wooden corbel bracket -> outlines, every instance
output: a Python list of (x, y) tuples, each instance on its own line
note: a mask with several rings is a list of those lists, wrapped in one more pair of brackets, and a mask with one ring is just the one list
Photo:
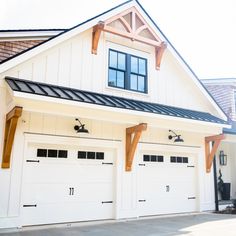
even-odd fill
[[(214, 157), (216, 153), (221, 141), (226, 138), (224, 134), (219, 134), (221, 135), (217, 135), (205, 137), (205, 150), (206, 168), (206, 172), (209, 173), (210, 173), (212, 164), (213, 162)], [(213, 142), (212, 148), (210, 151), (210, 143)]]
[[(125, 170), (127, 171), (131, 171), (132, 169), (132, 165), (136, 148), (142, 133), (143, 130), (144, 132), (147, 128), (147, 124), (146, 123), (142, 123), (138, 125), (132, 127), (126, 128), (126, 159)], [(133, 139), (132, 137), (133, 135)]]
[(22, 115), (22, 107), (15, 106), (6, 116), (5, 130), (4, 141), (4, 145), (3, 150), (2, 163), (1, 167), (4, 168), (10, 168), (10, 160), (15, 134), (16, 129), (18, 120), (21, 115)]
[(98, 55), (97, 54), (97, 50), (100, 37), (101, 33), (104, 28), (104, 22), (100, 21), (97, 25), (93, 27), (92, 40), (92, 54)]
[(161, 62), (164, 52), (167, 47), (167, 46), (166, 42), (162, 42), (160, 47), (156, 47), (155, 49), (156, 55), (156, 69), (159, 70), (160, 68)]

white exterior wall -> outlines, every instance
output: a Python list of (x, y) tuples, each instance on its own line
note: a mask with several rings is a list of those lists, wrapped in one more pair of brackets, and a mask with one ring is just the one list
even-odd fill
[[(168, 140), (168, 130), (150, 127), (144, 132), (140, 142), (146, 142), (143, 144), (139, 144), (136, 153), (134, 160), (132, 172), (125, 172), (124, 168), (125, 146), (125, 129), (127, 125), (118, 124), (109, 122), (86, 119), (82, 119), (91, 133), (86, 138), (93, 138), (88, 140), (88, 146), (91, 141), (91, 145), (99, 145), (99, 139), (103, 139), (104, 145), (111, 145), (115, 150), (117, 154), (116, 187), (115, 185), (116, 197), (116, 213), (115, 218), (121, 218), (138, 217), (136, 196), (137, 192), (137, 173), (136, 169), (137, 161), (137, 153), (144, 147), (154, 149), (176, 153), (176, 152), (191, 153), (195, 155), (197, 159), (198, 187), (198, 193), (197, 198), (199, 211), (210, 210), (214, 210), (214, 194), (212, 173), (208, 174), (205, 173), (204, 146), (203, 139), (205, 134), (180, 131), (185, 140), (184, 144), (179, 146), (174, 146), (172, 141)], [(19, 215), (20, 213), (20, 207), (22, 176), (22, 171), (24, 152), (26, 145), (25, 132), (35, 134), (44, 134), (73, 137), (77, 138), (79, 135), (74, 132), (73, 127), (76, 123), (72, 117), (68, 118), (38, 113), (23, 112), (22, 116), (19, 120), (12, 157), (11, 168), (6, 170), (1, 169), (1, 189), (2, 191), (0, 205), (1, 203), (0, 228), (15, 227), (21, 226)], [(42, 142), (48, 142), (45, 140), (52, 139), (56, 142), (56, 140), (62, 138), (55, 136), (50, 137), (42, 135), (37, 138)], [(161, 145), (157, 143), (169, 144), (167, 145)]]
[[(13, 76), (24, 79), (70, 87), (75, 88), (125, 97), (180, 107), (208, 112), (215, 114), (215, 110), (208, 100), (207, 101), (187, 73), (167, 48), (164, 54), (160, 70), (155, 70), (155, 58), (154, 47), (143, 44), (103, 32), (100, 39), (98, 49), (98, 55), (91, 54), (92, 30), (88, 30), (60, 44), (6, 72), (0, 76), (2, 79), (6, 76)], [(144, 94), (125, 90), (108, 87), (108, 49), (110, 48), (144, 57), (148, 59), (148, 94)]]

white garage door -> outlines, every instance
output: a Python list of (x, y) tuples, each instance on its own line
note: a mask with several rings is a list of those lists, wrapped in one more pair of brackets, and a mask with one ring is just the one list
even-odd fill
[(197, 210), (197, 198), (196, 165), (196, 161), (193, 155), (188, 155), (179, 153), (177, 154), (155, 153), (143, 152), (140, 157), (138, 165), (138, 195), (139, 215), (142, 216), (188, 212), (193, 212)]
[(25, 161), (23, 179), (22, 202), (22, 225), (29, 225), (44, 224), (64, 222), (82, 221), (114, 218), (114, 152), (108, 149), (76, 148), (57, 146), (42, 146), (29, 145)]

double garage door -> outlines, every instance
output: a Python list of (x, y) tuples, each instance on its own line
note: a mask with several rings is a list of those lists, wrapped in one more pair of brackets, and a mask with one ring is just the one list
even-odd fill
[[(32, 225), (94, 220), (109, 219), (113, 219), (117, 216), (115, 214), (116, 200), (115, 196), (116, 192), (115, 176), (116, 170), (115, 152), (114, 149), (92, 148), (81, 148), (58, 145), (46, 145), (30, 144), (27, 149), (24, 162), (22, 193), (21, 210), (22, 225)], [(137, 154), (137, 200), (138, 216), (143, 216), (176, 213), (187, 212), (193, 212), (197, 210), (197, 203), (196, 188), (197, 184), (196, 175), (196, 161), (194, 156), (179, 153), (175, 154), (148, 152), (144, 152)]]
[(114, 165), (114, 152), (108, 149), (104, 149), (80, 148), (81, 149), (53, 146), (42, 146), (29, 145), (25, 159), (23, 180), (22, 199), (22, 225), (27, 225), (46, 224), (64, 222), (83, 221), (114, 218)]

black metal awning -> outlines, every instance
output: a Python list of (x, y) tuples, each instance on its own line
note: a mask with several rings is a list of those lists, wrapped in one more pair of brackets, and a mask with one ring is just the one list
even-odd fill
[(120, 97), (97, 93), (59, 86), (25, 80), (20, 79), (11, 77), (5, 77), (5, 79), (8, 84), (13, 91), (38, 95), (74, 101), (92, 104), (111, 107), (131, 110), (156, 114), (160, 115), (169, 116), (188, 119), (207, 122), (222, 124), (227, 124), (227, 122), (221, 119), (214, 116), (209, 113), (186, 109), (154, 103), (147, 102)]

